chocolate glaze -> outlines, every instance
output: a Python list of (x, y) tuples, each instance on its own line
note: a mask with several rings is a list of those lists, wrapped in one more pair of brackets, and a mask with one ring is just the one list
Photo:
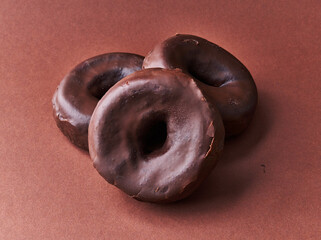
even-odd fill
[(169, 202), (181, 199), (192, 193), (213, 168), (223, 148), (224, 138), (224, 128), (220, 115), (216, 109), (209, 104), (193, 79), (179, 70), (155, 69), (147, 69), (130, 75), (123, 79), (112, 87), (99, 102), (92, 116), (89, 127), (89, 151), (95, 167), (102, 176), (110, 183), (114, 185), (129, 195), (139, 200), (151, 202)]
[(198, 80), (197, 83), (209, 101), (216, 105), (220, 112), (225, 126), (226, 136), (236, 135), (243, 131), (248, 125), (255, 111), (258, 96), (256, 86), (250, 73), (240, 61), (227, 51), (217, 45), (197, 36), (178, 34), (157, 45), (146, 57), (143, 64), (143, 68), (153, 68), (157, 67), (169, 69), (181, 68), (184, 72), (189, 74)]
[(54, 117), (58, 126), (65, 136), (66, 135), (73, 144), (83, 149), (88, 150), (88, 126), (93, 111), (101, 97), (107, 92), (107, 90), (120, 80), (130, 74), (141, 69), (143, 57), (135, 54), (125, 53), (107, 53), (86, 60), (75, 67), (71, 72), (66, 75), (58, 87), (52, 99)]

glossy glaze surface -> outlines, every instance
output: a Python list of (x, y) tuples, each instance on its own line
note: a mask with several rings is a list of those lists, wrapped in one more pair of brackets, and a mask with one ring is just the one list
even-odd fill
[(227, 136), (237, 135), (243, 131), (249, 124), (254, 114), (257, 103), (257, 91), (256, 86), (250, 73), (244, 65), (236, 58), (231, 54), (219, 46), (200, 37), (191, 35), (178, 34), (170, 38), (155, 46), (153, 50), (144, 58), (143, 68), (148, 68), (159, 67), (169, 69), (179, 68), (197, 80), (197, 83), (204, 93), (209, 101), (213, 103), (219, 110), (222, 116)]
[(200, 183), (210, 172), (214, 166), (223, 148), (224, 138), (224, 128), (218, 111), (210, 107), (203, 95), (192, 78), (178, 70), (154, 69), (147, 69), (135, 73), (125, 78), (111, 88), (98, 104), (93, 114), (89, 128), (89, 151), (95, 167), (106, 180), (136, 199), (152, 202), (169, 202), (178, 200), (185, 197), (195, 190)]
[(58, 87), (52, 100), (54, 115), (57, 125), (73, 144), (83, 149), (88, 150), (88, 127), (92, 112), (101, 98), (108, 90), (111, 87), (121, 79), (134, 72), (141, 69), (143, 57), (135, 54), (125, 53), (107, 53), (86, 60), (75, 67), (71, 72), (66, 75)]

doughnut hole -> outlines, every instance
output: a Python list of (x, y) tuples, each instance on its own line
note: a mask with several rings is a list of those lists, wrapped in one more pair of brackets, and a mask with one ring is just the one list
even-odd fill
[(232, 76), (230, 74), (223, 66), (215, 65), (209, 61), (207, 61), (207, 62), (203, 60), (197, 59), (199, 61), (192, 62), (187, 68), (187, 72), (193, 77), (207, 85), (215, 87), (220, 87), (232, 80)]
[(152, 113), (142, 118), (137, 128), (136, 135), (137, 137), (138, 149), (141, 155), (146, 158), (151, 155), (155, 156), (156, 155), (161, 154), (163, 148), (167, 139), (168, 134), (167, 131), (167, 124), (166, 115), (163, 113)]
[(124, 77), (123, 73), (121, 69), (115, 69), (117, 70), (108, 71), (95, 76), (92, 80), (88, 83), (87, 88), (90, 94), (99, 100), (103, 97), (106, 92), (116, 83), (121, 79)]

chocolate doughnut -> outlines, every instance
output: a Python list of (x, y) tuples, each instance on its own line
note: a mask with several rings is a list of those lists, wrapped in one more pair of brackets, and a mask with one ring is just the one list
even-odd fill
[(157, 67), (169, 69), (179, 68), (190, 75), (197, 80), (198, 85), (206, 96), (207, 99), (216, 106), (221, 114), (225, 128), (226, 136), (231, 136), (241, 133), (248, 125), (254, 113), (257, 103), (257, 91), (256, 86), (250, 73), (240, 61), (227, 51), (217, 45), (197, 36), (176, 34), (178, 35), (172, 37), (157, 45), (144, 59), (143, 68), (153, 68)]
[(64, 135), (68, 137), (71, 142), (82, 149), (88, 150), (88, 126), (93, 111), (101, 97), (107, 92), (107, 90), (124, 77), (142, 68), (143, 57), (135, 54), (125, 53), (107, 53), (86, 60), (75, 67), (71, 72), (66, 75), (58, 87), (54, 95), (52, 100), (54, 116), (57, 125)]
[(132, 197), (142, 201), (155, 202), (169, 202), (181, 199), (192, 193), (201, 182), (212, 170), (223, 147), (224, 141), (224, 127), (219, 113), (206, 100), (193, 79), (179, 70), (155, 69), (148, 69), (133, 73), (114, 85), (99, 102), (92, 116), (89, 127), (89, 151), (95, 167), (102, 177)]

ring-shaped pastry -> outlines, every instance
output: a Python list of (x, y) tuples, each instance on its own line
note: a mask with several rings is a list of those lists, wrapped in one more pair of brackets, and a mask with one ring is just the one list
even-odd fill
[(78, 65), (69, 73), (62, 80), (55, 93), (52, 100), (54, 116), (57, 126), (70, 141), (77, 146), (85, 150), (88, 150), (88, 126), (93, 111), (101, 97), (116, 83), (123, 78), (132, 73), (141, 69), (143, 57), (135, 54), (127, 53), (107, 53), (86, 60)]
[(244, 65), (234, 56), (222, 48), (215, 44), (197, 36), (178, 34), (170, 38), (157, 45), (144, 59), (143, 68), (153, 68), (158, 67), (168, 69), (180, 68), (184, 72), (190, 75), (197, 80), (197, 83), (210, 102), (216, 106), (221, 113), (226, 132), (226, 136), (236, 135), (242, 132), (249, 124), (255, 111), (258, 99), (256, 86), (250, 73)]
[(184, 198), (193, 192), (214, 167), (223, 148), (224, 140), (224, 127), (219, 112), (207, 102), (203, 94), (196, 84), (194, 79), (178, 70), (156, 69), (146, 69), (132, 74), (123, 79), (112, 87), (99, 102), (92, 116), (89, 127), (89, 151), (95, 167), (100, 174), (110, 183), (114, 185), (129, 195), (139, 200), (151, 202), (171, 202)]

